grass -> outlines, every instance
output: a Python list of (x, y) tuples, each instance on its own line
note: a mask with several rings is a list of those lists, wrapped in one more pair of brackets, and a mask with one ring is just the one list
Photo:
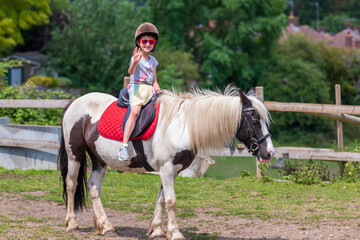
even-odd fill
[[(310, 222), (331, 219), (354, 219), (360, 217), (358, 198), (360, 191), (360, 185), (340, 182), (307, 186), (291, 183), (280, 183), (276, 182), (262, 183), (253, 177), (237, 177), (221, 180), (206, 178), (182, 178), (178, 177), (175, 187), (177, 199), (178, 218), (196, 217), (196, 209), (206, 209), (208, 214), (225, 216), (230, 215), (236, 215), (247, 218), (255, 218), (266, 219), (277, 218)], [(102, 192), (102, 200), (104, 207), (120, 210), (124, 212), (134, 212), (139, 213), (146, 218), (150, 218), (153, 212), (157, 194), (160, 187), (160, 180), (158, 175), (126, 173), (108, 172), (104, 180)], [(0, 192), (17, 193), (25, 195), (24, 199), (28, 199), (28, 193), (34, 191), (44, 191), (43, 195), (29, 199), (33, 200), (45, 199), (49, 201), (62, 202), (62, 189), (60, 184), (58, 171), (40, 171), (30, 170), (24, 171), (16, 170), (12, 171), (0, 168)], [(10, 222), (4, 216), (0, 216), (0, 223)], [(41, 219), (32, 219), (32, 221), (41, 221)]]
[[(205, 175), (206, 177), (211, 178), (222, 180), (229, 178), (239, 177), (242, 171), (247, 171), (254, 175), (256, 174), (256, 160), (252, 157), (212, 157), (216, 162), (216, 164), (209, 167)], [(321, 162), (327, 166), (330, 172), (330, 176), (339, 175), (339, 163), (330, 161), (318, 161), (314, 160), (313, 162), (316, 163)], [(267, 176), (268, 176), (274, 179), (280, 179), (281, 177), (279, 173), (280, 169), (275, 168), (267, 169)], [(274, 164), (276, 163), (276, 159), (272, 159), (270, 163)], [(307, 160), (302, 160), (304, 166), (307, 162)], [(288, 158), (284, 161), (289, 160)], [(290, 161), (295, 161), (294, 159)], [(301, 160), (298, 161), (301, 162)]]

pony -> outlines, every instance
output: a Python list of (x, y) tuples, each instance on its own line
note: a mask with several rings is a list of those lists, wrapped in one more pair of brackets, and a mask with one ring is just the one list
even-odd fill
[[(168, 220), (166, 235), (166, 240), (180, 240), (185, 239), (179, 229), (175, 216), (176, 198), (174, 189), (175, 179), (179, 173), (190, 165), (198, 152), (207, 153), (214, 153), (233, 143), (235, 137), (245, 145), (259, 161), (269, 161), (273, 156), (275, 152), (268, 129), (270, 121), (270, 115), (263, 103), (254, 96), (245, 95), (241, 90), (229, 85), (224, 92), (196, 89), (190, 92), (180, 93), (173, 91), (167, 91), (158, 97), (156, 104), (160, 104), (159, 116), (156, 128), (151, 138), (142, 142), (145, 157), (148, 164), (160, 175), (161, 185), (157, 198), (154, 212), (147, 235), (152, 239), (165, 236), (162, 226), (162, 219), (165, 205), (167, 210)], [(95, 229), (98, 234), (104, 234), (115, 229), (109, 221), (105, 213), (100, 197), (102, 182), (109, 166), (120, 171), (139, 172), (146, 172), (145, 167), (139, 159), (133, 147), (135, 143), (129, 142), (129, 160), (119, 162), (117, 153), (121, 142), (102, 137), (98, 131), (98, 123), (101, 116), (107, 107), (117, 99), (113, 96), (107, 94), (94, 92), (82, 96), (73, 101), (65, 110), (62, 120), (62, 137), (59, 152), (59, 163), (63, 185), (63, 196), (66, 203), (66, 210), (65, 227), (67, 232), (79, 229), (75, 212), (85, 207), (85, 198), (88, 191), (92, 201)], [(90, 158), (92, 165), (91, 175), (87, 180), (87, 167), (86, 154)]]

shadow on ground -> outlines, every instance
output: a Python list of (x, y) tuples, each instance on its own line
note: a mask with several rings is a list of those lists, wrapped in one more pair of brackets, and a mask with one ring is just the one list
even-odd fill
[[(181, 228), (180, 230), (186, 238), (188, 240), (287, 240), (289, 239), (279, 237), (273, 238), (235, 238), (223, 237), (216, 234), (200, 233), (198, 233), (198, 229), (196, 228)], [(115, 227), (115, 233), (108, 233), (107, 232), (106, 237), (114, 237), (133, 238), (141, 240), (144, 239), (148, 239), (147, 233), (148, 229), (143, 228), (129, 227)], [(82, 231), (86, 232), (91, 231), (90, 229), (82, 229)], [(162, 238), (158, 238), (159, 240)]]

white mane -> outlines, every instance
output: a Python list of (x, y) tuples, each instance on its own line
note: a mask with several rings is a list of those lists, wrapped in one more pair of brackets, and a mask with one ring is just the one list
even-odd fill
[[(173, 91), (161, 95), (158, 100), (161, 102), (162, 114), (161, 118), (164, 123), (164, 129), (167, 129), (172, 119), (179, 114), (182, 114), (184, 124), (182, 125), (187, 127), (190, 138), (191, 149), (220, 149), (232, 142), (241, 119), (242, 104), (239, 97), (238, 90), (234, 87), (228, 86), (223, 93), (199, 89), (195, 89), (190, 92), (181, 93)], [(263, 103), (255, 97), (248, 96), (254, 107), (259, 114), (262, 120), (269, 124), (269, 115)]]

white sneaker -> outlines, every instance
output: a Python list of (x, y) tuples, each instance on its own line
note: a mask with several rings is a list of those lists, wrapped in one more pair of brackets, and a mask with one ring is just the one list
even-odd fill
[(129, 160), (128, 149), (126, 146), (121, 146), (118, 153), (118, 157), (120, 161)]

